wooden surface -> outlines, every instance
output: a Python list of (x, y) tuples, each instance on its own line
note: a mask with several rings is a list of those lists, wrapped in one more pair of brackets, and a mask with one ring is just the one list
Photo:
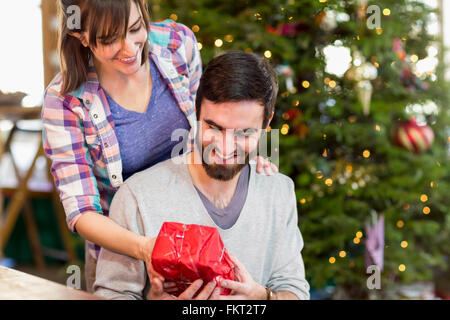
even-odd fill
[(16, 106), (0, 105), (0, 120), (2, 119), (15, 121), (20, 120), (37, 119), (41, 119), (41, 107), (26, 107)]
[(84, 291), (76, 290), (48, 280), (40, 278), (12, 269), (0, 266), (0, 300), (99, 300), (103, 299)]

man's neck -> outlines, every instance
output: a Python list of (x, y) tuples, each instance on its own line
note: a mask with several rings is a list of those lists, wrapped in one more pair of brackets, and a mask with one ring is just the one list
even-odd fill
[(187, 156), (191, 158), (188, 162), (188, 168), (193, 184), (219, 209), (223, 209), (230, 203), (236, 189), (241, 172), (231, 179), (232, 180), (226, 181), (218, 180), (210, 177), (206, 172), (202, 164), (194, 162), (195, 152), (199, 158), (198, 150), (195, 150)]

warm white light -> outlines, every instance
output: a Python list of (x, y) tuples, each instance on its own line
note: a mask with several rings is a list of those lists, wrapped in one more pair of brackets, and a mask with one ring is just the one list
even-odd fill
[(343, 76), (350, 66), (352, 59), (349, 48), (342, 46), (327, 45), (323, 50), (325, 56), (326, 62), (326, 67), (325, 71), (330, 74), (333, 74), (339, 77)]

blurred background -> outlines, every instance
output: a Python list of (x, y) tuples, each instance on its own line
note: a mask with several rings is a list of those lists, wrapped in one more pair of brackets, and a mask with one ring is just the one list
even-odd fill
[[(151, 0), (149, 6), (152, 21), (171, 19), (190, 27), (196, 35), (204, 66), (214, 57), (228, 50), (241, 50), (258, 53), (269, 59), (278, 72), (280, 88), (276, 114), (271, 128), (280, 130), (280, 170), (295, 180), (298, 203), (299, 224), (305, 243), (303, 256), (312, 299), (450, 299), (450, 274), (448, 267), (450, 248), (450, 123), (449, 119), (450, 41), (450, 0), (350, 1), (318, 0), (164, 0)], [(61, 205), (48, 173), (48, 162), (41, 152), (40, 109), (44, 89), (60, 68), (56, 48), (58, 19), (55, 0), (18, 0), (0, 2), (0, 29), (2, 45), (0, 62), (0, 264), (63, 283), (67, 279), (66, 266), (72, 264), (83, 265), (84, 240), (68, 233)], [(371, 264), (381, 270), (380, 289), (368, 289), (368, 278), (374, 273)]]

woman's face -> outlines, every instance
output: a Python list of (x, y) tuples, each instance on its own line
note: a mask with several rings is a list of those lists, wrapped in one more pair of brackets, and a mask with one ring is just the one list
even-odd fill
[[(147, 30), (144, 26), (144, 21), (138, 8), (134, 1), (131, 1), (129, 23), (125, 39), (114, 39), (105, 43), (99, 40), (96, 48), (91, 48), (94, 57), (103, 69), (108, 69), (117, 71), (125, 75), (131, 75), (136, 73), (141, 66), (142, 52), (145, 42), (148, 36)], [(90, 30), (85, 30), (84, 35), (86, 42), (84, 43), (89, 43), (88, 35)]]

